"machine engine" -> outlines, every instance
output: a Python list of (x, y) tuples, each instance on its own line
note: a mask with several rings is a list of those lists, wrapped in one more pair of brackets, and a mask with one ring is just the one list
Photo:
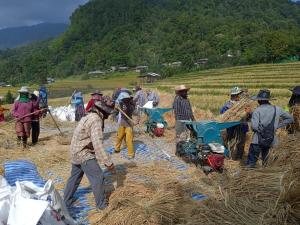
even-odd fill
[[(182, 158), (185, 162), (194, 164), (197, 166), (201, 167), (206, 174), (212, 172), (223, 172), (224, 162), (224, 149), (217, 151), (213, 151), (215, 145), (217, 145), (217, 144), (203, 144), (197, 145), (188, 140), (186, 141), (181, 141), (177, 143), (176, 150), (176, 154), (177, 156)], [(217, 148), (222, 148), (219, 144)]]
[(193, 163), (198, 166), (202, 168), (205, 173), (207, 174), (211, 172), (223, 172), (224, 165), (224, 161), (225, 149), (221, 135), (221, 130), (222, 130), (241, 124), (237, 121), (233, 122), (227, 122), (221, 123), (214, 121), (182, 121), (190, 131), (190, 137), (186, 140), (178, 142), (176, 146), (176, 155), (180, 157), (185, 161), (189, 163)]
[(172, 110), (172, 108), (153, 108), (151, 109), (147, 108), (143, 108), (144, 111), (147, 116), (147, 120), (145, 122), (145, 129), (146, 133), (149, 133), (153, 138), (153, 136), (157, 137), (161, 137), (164, 135), (165, 129), (166, 129), (168, 125), (163, 116), (166, 112), (168, 112)]

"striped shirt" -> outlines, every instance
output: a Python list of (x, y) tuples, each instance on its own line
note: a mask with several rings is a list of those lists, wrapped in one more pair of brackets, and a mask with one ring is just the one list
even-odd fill
[(135, 95), (133, 100), (136, 104), (136, 106), (144, 107), (143, 106), (145, 105), (146, 101), (146, 97), (145, 93), (141, 90), (140, 90), (138, 91), (137, 91)]
[(77, 127), (75, 128), (71, 143), (70, 150), (71, 156), (71, 160), (73, 164), (81, 164), (88, 160), (97, 158), (96, 159), (106, 165), (110, 165), (111, 161), (109, 155), (105, 151), (103, 145), (102, 121), (99, 115), (95, 113), (88, 113), (87, 116), (83, 117), (80, 121)]
[(189, 100), (177, 95), (174, 100), (173, 105), (173, 107), (175, 115), (175, 119), (178, 120), (192, 120), (193, 118), (193, 114), (190, 102)]

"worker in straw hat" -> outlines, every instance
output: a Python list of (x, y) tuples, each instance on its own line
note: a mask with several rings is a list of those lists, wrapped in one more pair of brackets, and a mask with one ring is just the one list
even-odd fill
[(95, 101), (100, 101), (102, 96), (103, 96), (103, 93), (101, 91), (97, 90), (95, 92), (91, 93), (91, 98), (88, 103), (86, 107), (86, 111), (89, 111), (92, 106), (93, 106)]
[(292, 89), (289, 90), (292, 92), (292, 95), (289, 101), (288, 106), (288, 110), (292, 115), (294, 119), (294, 123), (289, 125), (289, 133), (295, 133), (296, 131), (299, 132), (300, 130), (300, 86), (296, 86)]
[(191, 88), (188, 88), (184, 85), (180, 85), (176, 87), (175, 86), (175, 91), (176, 95), (173, 103), (173, 107), (175, 115), (175, 121), (176, 119), (175, 128), (177, 141), (179, 141), (180, 135), (187, 130), (186, 126), (179, 120), (195, 120), (190, 102), (188, 98), (188, 92)]
[(86, 175), (91, 185), (96, 203), (96, 207), (99, 209), (104, 209), (107, 205), (104, 189), (104, 174), (98, 163), (98, 162), (103, 163), (108, 170), (113, 171), (114, 169), (114, 165), (110, 158), (109, 154), (106, 153), (103, 146), (103, 139), (102, 124), (104, 124), (104, 120), (110, 115), (114, 108), (102, 101), (96, 101), (85, 117), (81, 119), (74, 131), (70, 147), (71, 159), (72, 166), (70, 178), (69, 178), (64, 191), (64, 200), (67, 207), (71, 206), (75, 199), (73, 197), (81, 181), (84, 174)]
[(27, 141), (30, 136), (31, 127), (32, 115), (29, 115), (33, 112), (34, 108), (33, 102), (30, 100), (29, 95), (29, 91), (27, 87), (22, 87), (19, 91), (18, 89), (19, 94), (19, 98), (15, 102), (13, 106), (12, 113), (16, 120), (15, 127), (17, 136), (17, 140), (19, 145), (20, 145), (22, 141), (23, 144), (23, 148), (27, 148)]
[(119, 126), (118, 130), (116, 143), (115, 148), (115, 153), (119, 153), (121, 150), (122, 141), (125, 139), (128, 151), (128, 158), (132, 160), (135, 156), (135, 152), (133, 142), (133, 129), (134, 123), (133, 125), (132, 117), (135, 107), (132, 98), (128, 93), (124, 92), (123, 92), (118, 97), (119, 101), (117, 109), (119, 108), (118, 122)]
[[(234, 160), (241, 160), (243, 159), (245, 143), (246, 141), (246, 135), (249, 130), (247, 121), (241, 121), (241, 124), (227, 129), (226, 136), (227, 148), (229, 149), (231, 158)], [(241, 96), (244, 92), (242, 88), (237, 87), (233, 87), (231, 90), (230, 95), (230, 100), (226, 102), (220, 111), (220, 114), (223, 114), (230, 109), (236, 104), (240, 101)]]
[(271, 94), (269, 90), (260, 90), (257, 96), (252, 97), (252, 100), (258, 101), (259, 106), (251, 113), (250, 108), (247, 108), (246, 112), (251, 114), (251, 124), (253, 132), (254, 132), (248, 155), (247, 165), (250, 167), (255, 167), (260, 154), (261, 154), (263, 165), (266, 165), (270, 148), (278, 142), (275, 135), (277, 129), (285, 126), (293, 122), (293, 117), (289, 113), (285, 111), (280, 107), (271, 105), (270, 102), (274, 98), (271, 98)]

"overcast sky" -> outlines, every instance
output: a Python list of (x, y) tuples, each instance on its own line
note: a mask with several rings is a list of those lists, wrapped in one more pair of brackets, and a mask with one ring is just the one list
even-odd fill
[(0, 0), (0, 28), (10, 27), (17, 26), (30, 25), (37, 24), (43, 22), (62, 22), (67, 23), (69, 22), (69, 18), (73, 11), (80, 5), (85, 4), (89, 0)]

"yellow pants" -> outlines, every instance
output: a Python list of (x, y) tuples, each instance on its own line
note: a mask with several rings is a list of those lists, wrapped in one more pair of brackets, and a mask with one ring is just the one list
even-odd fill
[(125, 137), (126, 144), (128, 149), (128, 157), (134, 157), (135, 154), (133, 144), (133, 129), (132, 127), (128, 127), (120, 126), (118, 130), (116, 146), (115, 147), (115, 151), (118, 152), (120, 151), (122, 142)]

